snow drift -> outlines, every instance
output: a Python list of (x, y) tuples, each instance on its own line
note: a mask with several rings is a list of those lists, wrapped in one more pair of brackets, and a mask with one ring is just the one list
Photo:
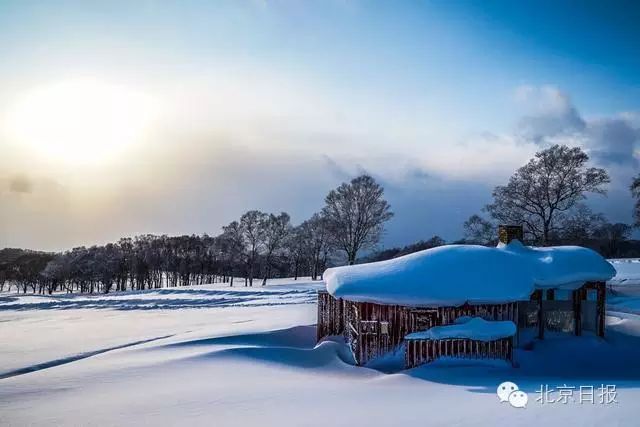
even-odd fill
[(516, 240), (510, 243), (495, 248), (473, 245), (450, 245), (429, 249), (386, 261), (328, 269), (324, 274), (328, 292), (335, 297), (356, 301), (415, 306), (456, 306), (466, 303), (499, 303), (527, 299), (535, 289), (555, 288), (572, 289), (579, 287), (586, 281), (607, 281), (615, 275), (614, 267), (597, 253), (587, 248), (572, 246), (538, 248), (526, 247)]

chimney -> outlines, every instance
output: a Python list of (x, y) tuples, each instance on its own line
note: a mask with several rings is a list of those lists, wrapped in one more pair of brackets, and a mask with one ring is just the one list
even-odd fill
[(523, 227), (520, 225), (498, 225), (498, 234), (499, 242), (506, 244), (510, 243), (513, 240), (518, 240), (522, 242), (523, 238)]

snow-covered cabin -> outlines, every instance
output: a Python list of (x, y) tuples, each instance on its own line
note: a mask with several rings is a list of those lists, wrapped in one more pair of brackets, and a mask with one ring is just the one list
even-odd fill
[[(523, 339), (522, 330), (532, 328), (536, 337), (542, 340), (546, 329), (581, 334), (586, 330), (604, 337), (605, 305), (605, 282), (615, 275), (614, 267), (596, 252), (586, 248), (574, 246), (548, 247), (527, 247), (522, 244), (522, 226), (500, 226), (499, 230), (500, 244), (496, 247), (469, 245), (447, 245), (418, 252), (386, 261), (327, 269), (324, 275), (326, 290), (318, 294), (318, 340), (330, 335), (344, 334), (358, 363), (363, 364), (399, 347), (406, 339), (417, 339), (415, 333), (458, 323), (459, 318), (475, 317), (491, 322), (511, 322), (516, 328), (515, 337), (496, 337), (513, 343)], [(480, 326), (486, 330), (492, 328), (475, 321), (468, 323), (467, 331)], [(449, 332), (466, 328), (457, 326), (443, 329)]]

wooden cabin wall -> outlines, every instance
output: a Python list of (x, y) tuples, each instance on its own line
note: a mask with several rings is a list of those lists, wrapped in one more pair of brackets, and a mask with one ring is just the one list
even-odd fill
[(409, 310), (405, 307), (396, 305), (384, 305), (369, 303), (346, 302), (348, 316), (346, 320), (348, 333), (347, 340), (350, 344), (357, 363), (363, 365), (379, 356), (386, 354), (398, 348), (406, 335), (412, 331), (412, 321)]
[(342, 299), (337, 299), (332, 296), (326, 291), (318, 291), (317, 316), (317, 342), (328, 336), (341, 335), (344, 333), (345, 320), (344, 311), (344, 303)]
[[(526, 328), (538, 328), (538, 338), (544, 338), (544, 330), (552, 330), (581, 335), (583, 331), (593, 332), (600, 337), (604, 336), (606, 286), (604, 282), (587, 282), (580, 288), (574, 290), (569, 293), (569, 299), (556, 299), (555, 293), (547, 293), (547, 299), (543, 298), (540, 290), (533, 293), (530, 301), (522, 301), (518, 303), (520, 316), (517, 323), (519, 331)], [(543, 328), (539, 328), (542, 323)], [(543, 309), (539, 310), (541, 305)]]
[(410, 333), (425, 330), (438, 325), (450, 324), (460, 316), (476, 316), (491, 320), (517, 320), (517, 303), (490, 305), (466, 305), (458, 307), (441, 307), (436, 309), (418, 308), (395, 305), (385, 305), (372, 303), (337, 300), (327, 293), (319, 293), (318, 312), (318, 339), (343, 332), (347, 342), (350, 346), (357, 364), (363, 365), (376, 358), (400, 348), (406, 335)]
[[(583, 327), (594, 329), (598, 336), (604, 336), (605, 302), (605, 288), (603, 282), (591, 282), (573, 293), (580, 297), (566, 303), (556, 300), (545, 300), (542, 304), (559, 311), (552, 316), (546, 316), (538, 310), (540, 301), (536, 300), (503, 304), (483, 304), (473, 305), (467, 304), (457, 307), (422, 308), (349, 301), (335, 298), (325, 291), (318, 292), (318, 320), (317, 335), (318, 341), (328, 336), (343, 334), (352, 351), (357, 363), (363, 365), (380, 356), (396, 350), (403, 344), (404, 337), (409, 333), (426, 330), (434, 326), (450, 324), (462, 316), (482, 317), (487, 320), (510, 320), (515, 322), (519, 328), (538, 326), (540, 317), (547, 328), (566, 329), (566, 313), (570, 304), (575, 317), (573, 324), (578, 335)], [(594, 289), (597, 293), (597, 302), (584, 301), (582, 296), (586, 289)], [(515, 337), (518, 346), (519, 337)]]

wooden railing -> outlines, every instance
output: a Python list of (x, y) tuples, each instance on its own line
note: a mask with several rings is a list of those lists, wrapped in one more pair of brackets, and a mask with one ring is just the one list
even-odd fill
[(412, 368), (435, 360), (442, 357), (481, 359), (502, 359), (511, 362), (513, 361), (513, 340), (511, 337), (490, 341), (482, 341), (467, 339), (445, 339), (441, 340), (419, 339), (405, 339), (405, 364), (406, 368)]

